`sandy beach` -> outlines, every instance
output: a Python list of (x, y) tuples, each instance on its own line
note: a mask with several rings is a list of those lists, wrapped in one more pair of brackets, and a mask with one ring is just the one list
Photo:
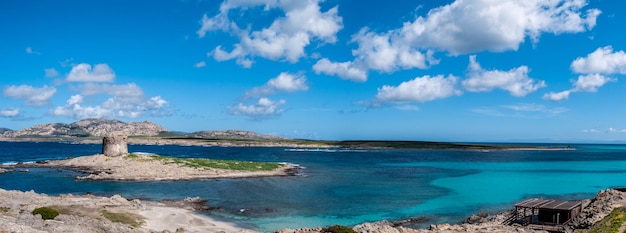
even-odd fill
[(160, 231), (166, 230), (174, 232), (178, 229), (183, 229), (187, 232), (255, 232), (255, 231), (244, 229), (231, 222), (227, 222), (219, 221), (211, 217), (197, 214), (192, 211), (180, 208), (159, 206), (152, 206), (143, 210), (138, 213), (145, 218), (145, 228)]
[[(128, 200), (118, 195), (110, 197), (100, 197), (89, 195), (70, 195), (50, 196), (33, 192), (9, 191), (0, 188), (0, 232), (135, 232), (139, 233), (152, 232), (175, 232), (179, 231), (188, 232), (255, 232), (255, 231), (239, 227), (235, 223), (220, 221), (185, 208), (168, 206), (164, 203), (135, 200)], [(53, 220), (42, 220), (40, 216), (31, 214), (34, 209), (40, 207), (51, 207), (61, 213)], [(125, 219), (135, 221), (137, 225), (120, 222), (111, 217), (106, 217), (106, 213), (113, 213), (117, 216), (121, 216)]]

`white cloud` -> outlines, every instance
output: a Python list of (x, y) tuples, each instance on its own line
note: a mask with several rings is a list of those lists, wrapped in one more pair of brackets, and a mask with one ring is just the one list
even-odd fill
[(273, 79), (271, 79), (267, 82), (267, 86), (279, 91), (291, 92), (308, 90), (308, 86), (306, 83), (306, 77), (300, 74), (296, 75), (284, 72), (279, 74), (279, 76)]
[(20, 110), (19, 108), (6, 108), (1, 110), (0, 111), (0, 117), (11, 118), (19, 116)]
[[(277, 92), (290, 92), (305, 91), (309, 89), (306, 78), (302, 73), (294, 74), (284, 72), (279, 74), (276, 78), (270, 79), (267, 83), (262, 86), (259, 86), (246, 91), (237, 105), (228, 107), (229, 112), (234, 115), (244, 115), (249, 116), (255, 119), (263, 119), (280, 114), (284, 110), (280, 107), (285, 104), (286, 100), (272, 101), (267, 97), (274, 94)], [(253, 98), (258, 98), (258, 102), (254, 104), (248, 105), (244, 103)]]
[(284, 111), (280, 107), (287, 102), (284, 100), (273, 101), (265, 97), (263, 97), (258, 100), (258, 102), (254, 104), (248, 105), (241, 103), (235, 106), (229, 106), (228, 109), (231, 114), (236, 115), (243, 115), (248, 116), (255, 119), (262, 119), (267, 118), (278, 115)]
[(514, 111), (517, 112), (532, 112), (547, 113), (550, 115), (557, 115), (561, 113), (569, 111), (568, 109), (564, 108), (549, 108), (543, 105), (538, 104), (520, 103), (521, 104), (510, 105), (500, 106), (503, 108), (509, 109)]
[(551, 108), (544, 105), (528, 103), (518, 103), (520, 104), (506, 105), (500, 106), (496, 108), (477, 108), (472, 110), (473, 112), (478, 113), (484, 115), (500, 117), (506, 117), (529, 118), (534, 118), (553, 117), (561, 114), (565, 112), (569, 111), (569, 109), (561, 107)]
[(123, 97), (143, 97), (144, 95), (143, 90), (139, 86), (134, 83), (131, 83), (123, 85), (98, 84), (94, 83), (87, 83), (79, 86), (78, 85), (78, 89), (82, 95), (86, 96), (102, 94), (106, 94), (114, 96)]
[(253, 88), (247, 91), (244, 95), (244, 99), (266, 97), (273, 94), (278, 91), (289, 92), (304, 91), (308, 90), (307, 80), (305, 76), (301, 74), (292, 74), (285, 72), (279, 74), (276, 78), (270, 79), (265, 85)]
[[(147, 114), (154, 116), (162, 116), (172, 114), (168, 108), (169, 102), (158, 96), (148, 98), (144, 94), (140, 87), (133, 83), (122, 85), (116, 85), (88, 83), (77, 87), (80, 93), (69, 98), (65, 106), (59, 106), (50, 113), (56, 116), (63, 116), (77, 119), (94, 118), (113, 118), (118, 117), (133, 118), (137, 118)], [(94, 96), (96, 95), (104, 95), (108, 96), (106, 100), (99, 105), (95, 106), (88, 106), (84, 104), (84, 96)]]
[(25, 50), (26, 53), (28, 54), (41, 55), (41, 53), (37, 51), (35, 51), (31, 48), (33, 47), (26, 47)]
[(442, 75), (432, 77), (428, 76), (419, 77), (409, 81), (404, 82), (397, 86), (393, 86), (385, 85), (378, 89), (378, 93), (376, 96), (376, 100), (382, 102), (391, 102), (395, 103), (412, 102), (428, 102), (437, 99), (446, 98), (455, 95), (460, 95), (461, 91), (455, 89), (458, 78), (450, 75), (447, 78)]
[(536, 81), (528, 76), (529, 69), (525, 66), (521, 66), (508, 71), (492, 70), (484, 70), (476, 60), (476, 55), (470, 56), (469, 73), (469, 78), (463, 81), (462, 83), (466, 90), (473, 92), (483, 92), (490, 91), (497, 88), (508, 91), (513, 96), (522, 97), (537, 90), (538, 89), (546, 86), (544, 81)]
[[(425, 69), (440, 62), (432, 56), (435, 51), (446, 51), (452, 55), (457, 55), (485, 51), (499, 52), (515, 50), (529, 37), (536, 43), (542, 33), (558, 34), (563, 33), (577, 33), (593, 28), (600, 11), (596, 9), (582, 10), (587, 4), (585, 0), (555, 0), (551, 1), (533, 0), (521, 1), (517, 0), (457, 0), (453, 3), (430, 10), (426, 16), (421, 16), (410, 22), (405, 22), (402, 27), (384, 32), (373, 32), (365, 27), (352, 37), (352, 42), (358, 43), (358, 48), (352, 51), (355, 58), (352, 62), (335, 62), (328, 60), (320, 60), (316, 72), (334, 75), (359, 81), (367, 80), (363, 74), (368, 70), (375, 70), (385, 72), (393, 72), (400, 69)], [(349, 75), (345, 71), (347, 66), (358, 69), (362, 73)], [(515, 94), (524, 95), (524, 90)]]
[(438, 60), (432, 58), (432, 50), (425, 53), (418, 51), (417, 47), (411, 45), (403, 36), (396, 31), (392, 31), (384, 34), (379, 34), (369, 31), (366, 27), (352, 37), (352, 42), (358, 43), (359, 47), (351, 52), (356, 57), (355, 62), (365, 64), (369, 69), (387, 72), (391, 72), (401, 68), (406, 69), (416, 68), (425, 69), (432, 65), (437, 64)]
[(572, 91), (568, 90), (560, 92), (551, 92), (544, 94), (543, 99), (555, 101), (560, 101), (566, 99), (568, 99)]
[(520, 44), (529, 36), (536, 43), (542, 33), (553, 33), (553, 34), (582, 32), (595, 26), (597, 17), (601, 12), (597, 9), (582, 10), (587, 4), (586, 0), (555, 0), (551, 1), (535, 0), (520, 1), (516, 0), (456, 0), (451, 4), (430, 10), (426, 17), (419, 17), (412, 22), (404, 24), (399, 31), (403, 39), (408, 41), (413, 45), (424, 48), (432, 48), (447, 51), (453, 54), (465, 54), (488, 50), (496, 52), (511, 50), (517, 50)]
[(149, 99), (133, 100), (116, 97), (116, 96), (109, 98), (100, 105), (94, 106), (87, 106), (83, 105), (84, 101), (84, 97), (79, 94), (71, 96), (67, 101), (66, 105), (57, 107), (51, 111), (50, 115), (68, 117), (76, 119), (97, 118), (114, 118), (118, 117), (133, 118), (137, 118), (142, 116), (147, 113), (154, 116), (169, 115), (168, 109), (164, 109), (170, 104), (159, 96), (153, 97)]
[(597, 92), (597, 89), (607, 83), (612, 81), (616, 81), (617, 80), (598, 74), (591, 74), (587, 75), (580, 75), (574, 84), (574, 89), (571, 91)]
[(83, 96), (79, 95), (72, 95), (67, 101), (65, 106), (61, 106), (57, 107), (51, 111), (51, 115), (58, 116), (63, 116), (77, 119), (96, 118), (102, 118), (111, 117), (114, 115), (111, 109), (106, 109), (100, 106), (93, 107), (89, 106), (82, 106), (83, 100)]
[(612, 74), (626, 74), (626, 53), (623, 51), (618, 51), (614, 52), (612, 46), (605, 46), (597, 49), (593, 52), (589, 54), (585, 57), (579, 57), (572, 62), (571, 67), (572, 70), (577, 73), (587, 74), (591, 73)]
[(45, 75), (45, 77), (50, 78), (56, 77), (60, 74), (59, 73), (55, 68), (50, 68), (48, 69), (44, 69)]
[(206, 62), (202, 61), (194, 64), (194, 67), (199, 68), (204, 67), (206, 66)]
[(426, 69), (440, 62), (433, 57), (434, 51), (430, 50), (423, 52), (403, 39), (401, 35), (396, 31), (391, 31), (387, 33), (377, 34), (364, 27), (358, 34), (353, 36), (352, 41), (358, 43), (359, 47), (351, 52), (355, 57), (354, 61), (340, 62), (333, 62), (326, 58), (321, 59), (314, 65), (313, 69), (318, 73), (323, 73), (329, 75), (336, 75), (344, 79), (349, 79), (355, 81), (363, 82), (367, 80), (368, 71), (373, 70), (390, 73), (402, 69), (414, 69), (412, 68)]
[(597, 89), (602, 86), (609, 82), (616, 81), (616, 79), (609, 78), (604, 76), (600, 74), (589, 74), (587, 75), (583, 75), (579, 76), (577, 80), (573, 82), (573, 87), (572, 89), (556, 93), (555, 92), (551, 92), (544, 94), (543, 98), (547, 100), (560, 101), (564, 99), (568, 99), (570, 94), (576, 92), (597, 92)]
[(593, 134), (602, 133), (626, 133), (626, 129), (618, 129), (611, 127), (610, 127), (605, 131), (603, 131), (595, 129), (586, 129), (581, 131), (584, 133), (595, 133)]
[[(221, 4), (219, 13), (213, 17), (203, 16), (201, 28), (196, 32), (200, 37), (204, 37), (207, 31), (221, 30), (230, 31), (239, 37), (239, 43), (234, 44), (231, 52), (224, 51), (220, 44), (211, 54), (218, 61), (237, 59), (237, 63), (245, 67), (250, 67), (253, 63), (251, 58), (257, 56), (272, 60), (286, 60), (293, 63), (305, 55), (304, 49), (314, 40), (319, 40), (328, 43), (334, 43), (336, 39), (336, 33), (343, 27), (342, 18), (338, 16), (337, 6), (325, 12), (321, 12), (318, 0), (306, 0), (298, 1), (276, 0), (271, 1), (255, 0), (244, 1), (238, 0), (226, 0)], [(229, 18), (229, 12), (236, 9), (245, 10), (254, 9), (258, 6), (264, 6), (265, 10), (277, 9), (283, 12), (284, 16), (276, 18), (269, 26), (257, 31), (250, 31), (248, 24), (245, 29), (241, 29), (236, 22)]]
[(592, 133), (594, 134), (599, 133), (602, 131), (595, 129), (585, 129), (581, 131), (584, 133)]
[(393, 107), (395, 108), (402, 111), (419, 111), (420, 108), (418, 106), (412, 105), (397, 105)]
[(367, 80), (367, 70), (362, 69), (355, 66), (353, 62), (332, 62), (325, 58), (323, 58), (316, 62), (317, 63), (313, 66), (313, 70), (318, 74), (323, 73), (329, 75), (336, 75), (343, 79), (347, 79), (360, 82), (363, 82)]
[(236, 58), (236, 63), (240, 65), (245, 68), (251, 68), (251, 67), (254, 62), (249, 58), (247, 58), (245, 53), (241, 47), (240, 45), (235, 45), (235, 47), (231, 52), (227, 52), (223, 50), (222, 50), (221, 46), (217, 46), (214, 51), (210, 52), (206, 55), (210, 56), (208, 57), (213, 56), (216, 61), (224, 61), (234, 59)]
[(71, 82), (113, 82), (115, 79), (115, 75), (110, 67), (106, 64), (98, 64), (94, 65), (92, 70), (92, 66), (86, 63), (82, 63), (73, 66), (71, 70), (66, 79), (66, 81)]
[(40, 107), (47, 105), (56, 92), (56, 87), (49, 87), (46, 85), (40, 88), (36, 88), (28, 85), (22, 85), (18, 86), (12, 85), (4, 88), (3, 93), (4, 96), (9, 97), (16, 99), (25, 99), (24, 104), (29, 106)]

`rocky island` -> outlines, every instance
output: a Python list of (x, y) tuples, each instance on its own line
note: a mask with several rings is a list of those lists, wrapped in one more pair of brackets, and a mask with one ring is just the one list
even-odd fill
[(125, 135), (103, 137), (103, 145), (102, 154), (69, 158), (64, 160), (42, 161), (32, 163), (9, 165), (0, 165), (0, 172), (5, 172), (9, 169), (38, 167), (39, 168), (56, 168), (67, 169), (82, 172), (88, 175), (76, 177), (77, 179), (88, 180), (146, 181), (207, 179), (224, 178), (241, 178), (294, 175), (300, 167), (287, 163), (272, 163), (241, 161), (215, 160), (200, 158), (177, 158), (148, 154), (129, 154)]

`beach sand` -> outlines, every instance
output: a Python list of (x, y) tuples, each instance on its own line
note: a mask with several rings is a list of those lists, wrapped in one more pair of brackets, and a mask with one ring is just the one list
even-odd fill
[(139, 212), (139, 214), (145, 217), (145, 228), (158, 231), (162, 231), (167, 230), (173, 232), (181, 228), (188, 232), (217, 232), (221, 231), (226, 232), (256, 232), (250, 230), (244, 229), (238, 226), (234, 223), (221, 221), (215, 219), (208, 216), (199, 215), (189, 210), (171, 207), (152, 207), (150, 208)]
[[(50, 196), (33, 192), (9, 191), (0, 189), (0, 232), (134, 232), (140, 233), (155, 232), (175, 232), (180, 229), (186, 232), (257, 232), (239, 226), (235, 223), (219, 220), (184, 208), (168, 206), (164, 203), (135, 200), (128, 200), (118, 195), (110, 197), (99, 197), (91, 195), (70, 195)], [(42, 220), (40, 216), (30, 214), (34, 209), (41, 207), (50, 207), (62, 213), (53, 220)], [(124, 219), (136, 219), (138, 225), (117, 222), (105, 217), (105, 212), (123, 214)]]

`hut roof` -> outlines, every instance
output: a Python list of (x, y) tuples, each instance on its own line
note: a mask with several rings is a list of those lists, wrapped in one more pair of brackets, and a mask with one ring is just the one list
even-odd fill
[(579, 201), (562, 201), (558, 200), (540, 199), (529, 199), (515, 204), (516, 207), (533, 208), (542, 209), (565, 210), (571, 210), (583, 204)]

